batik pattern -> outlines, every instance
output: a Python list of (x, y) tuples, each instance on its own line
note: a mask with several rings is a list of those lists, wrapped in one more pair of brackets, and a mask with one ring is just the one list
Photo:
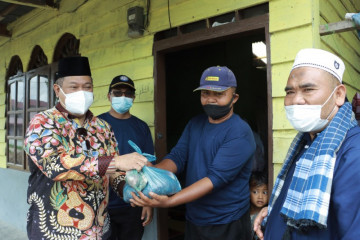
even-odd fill
[[(109, 177), (100, 171), (100, 164), (108, 157), (117, 155), (117, 144), (113, 133), (110, 127), (106, 122), (95, 117), (89, 112), (82, 128), (86, 128), (86, 135), (80, 135), (77, 130), (79, 126), (77, 120), (69, 118), (67, 112), (60, 112), (56, 107), (35, 115), (29, 125), (24, 143), (24, 149), (27, 154), (31, 174), (29, 178), (28, 199), (30, 206), (28, 214), (28, 223), (27, 227), (29, 239), (101, 239), (106, 236), (109, 229), (109, 222), (106, 209), (108, 203)], [(86, 146), (91, 146), (88, 150)]]

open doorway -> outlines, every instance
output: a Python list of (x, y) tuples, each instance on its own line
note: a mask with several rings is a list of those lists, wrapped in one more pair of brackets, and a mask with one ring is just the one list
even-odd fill
[[(271, 85), (270, 72), (266, 57), (269, 53), (267, 28), (268, 24), (268, 16), (250, 20), (257, 26), (251, 28), (246, 24), (248, 30), (241, 29), (236, 35), (232, 31), (228, 34), (224, 31), (220, 31), (223, 36), (215, 33), (215, 37), (200, 41), (195, 39), (191, 44), (181, 44), (181, 40), (174, 44), (166, 44), (158, 48), (155, 45), (155, 131), (156, 137), (155, 146), (157, 155), (161, 160), (178, 141), (185, 126), (191, 118), (203, 112), (200, 102), (199, 92), (192, 92), (198, 87), (202, 71), (211, 66), (226, 66), (233, 71), (237, 79), (239, 99), (234, 108), (234, 112), (247, 121), (254, 131), (259, 135), (264, 147), (264, 156), (268, 162), (272, 162), (272, 139), (271, 128), (272, 124), (271, 93)], [(169, 209), (163, 209), (159, 211), (159, 239), (182, 240), (185, 227), (185, 205)], [(265, 56), (259, 55), (254, 49), (256, 43), (265, 46)], [(269, 182), (272, 182), (272, 169), (270, 165), (271, 177), (269, 174)], [(178, 176), (181, 183), (183, 176)]]
[[(266, 146), (267, 140), (267, 86), (266, 71), (256, 60), (252, 50), (252, 44), (256, 42), (261, 42), (265, 40), (264, 39), (263, 33), (214, 43), (166, 54), (165, 58), (166, 76), (166, 117), (167, 153), (174, 147), (186, 125), (191, 118), (203, 112), (200, 102), (200, 97), (199, 92), (193, 92), (194, 89), (198, 87), (202, 71), (211, 66), (226, 66), (233, 71), (237, 79), (239, 99), (237, 103), (234, 107), (234, 112), (247, 121), (254, 131), (260, 135), (261, 142)], [(183, 216), (185, 209), (184, 205), (169, 210), (169, 240), (173, 234), (175, 236), (182, 234), (177, 232), (183, 228)], [(179, 180), (182, 181), (182, 175)]]

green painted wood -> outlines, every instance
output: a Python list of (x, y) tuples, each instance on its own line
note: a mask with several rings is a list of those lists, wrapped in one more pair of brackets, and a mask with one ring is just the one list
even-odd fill
[(284, 91), (293, 63), (293, 61), (289, 61), (289, 62), (277, 64), (273, 64), (272, 67), (272, 96), (275, 97), (284, 97), (285, 95), (285, 91)]
[(301, 27), (290, 29), (286, 31), (277, 32), (271, 34), (271, 60), (272, 64), (276, 64), (291, 61), (293, 61), (298, 51), (303, 48), (312, 47), (313, 42), (312, 29), (312, 25), (306, 25)]
[(154, 60), (152, 56), (148, 57), (134, 60), (104, 67), (97, 69), (95, 68), (92, 72), (92, 76), (94, 80), (94, 87), (102, 86), (106, 86), (110, 83), (114, 76), (121, 75), (119, 74), (124, 74), (135, 80), (140, 79), (153, 78), (153, 62)]
[[(136, 91), (135, 99), (134, 103), (147, 102), (152, 102), (154, 99), (153, 95), (154, 93), (154, 88), (153, 79), (144, 79), (140, 80), (134, 80)], [(94, 88), (94, 101), (92, 105), (94, 107), (99, 107), (106, 106), (110, 107), (110, 102), (108, 99), (108, 95), (109, 85), (104, 86)], [(109, 83), (110, 84), (111, 80)]]
[(351, 2), (353, 1), (347, 0), (340, 0), (340, 1), (343, 5), (348, 13), (357, 13), (359, 9), (356, 9), (355, 5)]
[(277, 1), (272, 1), (269, 8), (270, 13), (270, 32), (275, 32), (310, 24), (312, 23), (312, 16), (311, 12), (312, 6), (312, 1), (296, 0), (289, 1), (287, 0), (279, 0)]
[(293, 129), (289, 130), (279, 130), (274, 132), (273, 135), (273, 156), (274, 154), (273, 161), (275, 163), (283, 163), (284, 160), (286, 156), (287, 151), (282, 150), (284, 149), (288, 149), (293, 139), (297, 133), (297, 131)]
[[(212, 16), (216, 16), (238, 9), (242, 9), (268, 2), (268, 0), (228, 0), (224, 1), (214, 0), (174, 0), (170, 2), (170, 16), (171, 26), (174, 27), (197, 21), (208, 18)], [(152, 5), (151, 15), (152, 17), (151, 23), (149, 28), (150, 32), (155, 32), (170, 28), (169, 20), (168, 9), (167, 1), (161, 0), (163, 1), (155, 1)]]
[[(138, 59), (144, 58), (152, 56), (152, 50), (153, 36), (147, 36), (139, 39), (129, 40), (105, 46), (99, 49), (88, 49), (87, 55), (91, 60), (92, 66), (95, 66), (95, 69), (104, 67), (116, 64), (124, 63)], [(103, 60), (106, 59), (106, 61)]]

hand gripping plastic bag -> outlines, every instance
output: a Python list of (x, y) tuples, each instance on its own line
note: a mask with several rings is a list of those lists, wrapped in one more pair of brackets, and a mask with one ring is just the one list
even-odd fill
[[(179, 182), (175, 175), (172, 172), (165, 170), (153, 167), (144, 166), (142, 170), (141, 170), (146, 178), (147, 179), (147, 183), (145, 187), (141, 192), (145, 194), (148, 198), (150, 191), (160, 195), (171, 195), (176, 193), (182, 189)], [(123, 194), (123, 198), (125, 202), (129, 202), (132, 197), (131, 192), (133, 192), (138, 195), (136, 190), (127, 183), (126, 183), (124, 187)]]
[[(144, 166), (140, 172), (138, 172), (135, 170), (131, 170), (126, 173), (126, 183), (124, 187), (123, 194), (123, 198), (125, 202), (129, 202), (132, 197), (131, 192), (137, 193), (139, 191), (143, 192), (147, 196), (149, 197), (149, 192), (153, 192), (160, 195), (171, 195), (181, 190), (181, 186), (176, 176), (172, 172), (165, 170), (153, 167)], [(149, 154), (143, 153), (141, 151), (136, 144), (129, 140), (129, 143), (138, 153), (143, 155), (148, 158), (149, 161), (153, 161), (157, 158), (154, 156)]]
[[(143, 173), (144, 172), (138, 172), (138, 171), (134, 169), (126, 172), (126, 183), (136, 190), (136, 191), (140, 191), (143, 190), (147, 183), (148, 182), (147, 179)], [(130, 140), (128, 140), (128, 142), (133, 149), (140, 154), (144, 155), (148, 160), (149, 161), (151, 162), (156, 160), (156, 157), (153, 155), (145, 153), (142, 153), (141, 149), (133, 142)]]

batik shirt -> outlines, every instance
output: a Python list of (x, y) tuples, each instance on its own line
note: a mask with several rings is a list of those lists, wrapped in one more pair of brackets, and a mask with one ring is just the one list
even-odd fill
[(109, 221), (106, 209), (108, 203), (109, 183), (109, 177), (105, 174), (110, 162), (117, 153), (117, 144), (113, 133), (109, 125), (104, 121), (94, 116), (88, 111), (83, 126), (80, 126), (76, 118), (71, 117), (59, 103), (56, 107), (37, 114), (31, 121), (26, 134), (24, 149), (28, 156), (28, 161), (31, 174), (29, 180), (27, 198), (30, 208), (28, 213), (27, 226), (28, 237), (33, 240), (50, 239), (106, 239), (109, 232)]

